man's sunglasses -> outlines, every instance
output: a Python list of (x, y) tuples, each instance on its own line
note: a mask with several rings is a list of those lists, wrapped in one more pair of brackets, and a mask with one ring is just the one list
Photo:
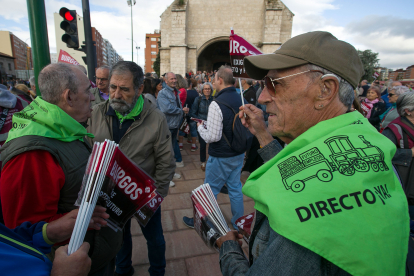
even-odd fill
[(395, 95), (394, 93), (390, 93), (389, 92), (388, 97), (391, 97)]
[(107, 78), (96, 78), (97, 81), (101, 80), (102, 81), (106, 81), (109, 79)]
[(306, 70), (308, 71), (301, 72), (283, 77), (274, 79), (269, 78), (271, 77), (265, 76), (262, 80), (267, 89), (273, 93), (275, 93), (276, 88), (275, 87), (275, 82), (277, 86), (277, 81), (283, 79), (294, 76), (309, 72), (318, 72), (322, 74), (323, 74), (323, 72), (318, 70)]

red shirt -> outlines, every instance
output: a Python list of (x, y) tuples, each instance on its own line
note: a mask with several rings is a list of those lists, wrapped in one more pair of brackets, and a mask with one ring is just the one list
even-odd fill
[(6, 163), (2, 171), (0, 182), (0, 193), (2, 209), (5, 225), (9, 228), (14, 228), (26, 221), (33, 223), (41, 221), (51, 222), (61, 217), (66, 214), (57, 214), (60, 195), (60, 191), (65, 182), (65, 176), (63, 171), (56, 159), (48, 151), (37, 150), (22, 153), (16, 156)]

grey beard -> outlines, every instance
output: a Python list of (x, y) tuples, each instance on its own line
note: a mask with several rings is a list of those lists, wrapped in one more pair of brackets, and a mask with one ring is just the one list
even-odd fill
[(138, 99), (138, 97), (136, 94), (131, 104), (128, 104), (126, 101), (118, 99), (110, 99), (110, 106), (115, 110), (123, 114), (125, 113), (129, 113), (134, 107)]

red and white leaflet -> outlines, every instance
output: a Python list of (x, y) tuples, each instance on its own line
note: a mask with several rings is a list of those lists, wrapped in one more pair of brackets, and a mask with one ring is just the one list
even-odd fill
[(59, 56), (58, 58), (58, 62), (62, 62), (75, 65), (80, 65), (72, 56), (65, 51), (64, 50), (60, 50)]
[(111, 228), (121, 230), (129, 219), (139, 210), (154, 198), (157, 194), (153, 193), (156, 189), (154, 185), (155, 181), (124, 154), (122, 152), (119, 148), (116, 148), (111, 162), (108, 168), (103, 186), (100, 195), (101, 199), (105, 201), (107, 210), (106, 212), (111, 216), (108, 220), (108, 224)]
[(139, 224), (145, 227), (151, 218), (155, 213), (163, 201), (164, 199), (156, 190), (150, 195), (151, 199), (148, 203), (135, 213), (134, 216), (137, 220)]
[(243, 78), (251, 78), (245, 73), (244, 62), (244, 57), (254, 55), (259, 55), (264, 54), (260, 50), (246, 40), (242, 37), (234, 33), (232, 28), (229, 40), (229, 44), (231, 64), (233, 71), (233, 76)]
[(190, 119), (194, 121), (203, 125), (206, 130), (207, 128), (206, 121), (204, 120), (192, 117)]
[(238, 232), (242, 234), (243, 234), (243, 238), (244, 238), (247, 244), (249, 244), (249, 242), (252, 230), (252, 226), (254, 222), (255, 218), (255, 212), (252, 213), (244, 216), (243, 216), (236, 220), (236, 222), (235, 222), (238, 228)]

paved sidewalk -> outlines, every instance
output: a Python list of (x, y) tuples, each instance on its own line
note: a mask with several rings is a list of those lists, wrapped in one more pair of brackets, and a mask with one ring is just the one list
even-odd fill
[[(204, 182), (205, 173), (200, 168), (201, 164), (199, 160), (199, 150), (191, 152), (191, 145), (184, 141), (184, 148), (181, 152), (185, 166), (182, 168), (177, 168), (176, 172), (181, 174), (182, 178), (178, 180), (173, 180), (177, 186), (170, 188), (169, 194), (162, 204), (162, 222), (166, 244), (166, 257), (167, 263), (165, 275), (190, 276), (207, 276), (222, 275), (220, 271), (218, 253), (208, 248), (203, 242), (194, 229), (187, 228), (182, 221), (182, 216), (187, 216), (192, 217), (192, 206), (190, 198), (191, 191), (200, 185)], [(149, 261), (148, 262), (146, 241), (137, 222), (134, 218), (132, 221), (133, 248), (132, 263), (135, 269), (135, 275), (148, 275)], [(218, 194), (218, 202), (225, 217), (230, 227), (231, 214), (230, 201), (228, 195), (222, 194)], [(245, 215), (254, 211), (254, 202), (249, 198), (244, 196)], [(243, 172), (241, 178), (243, 185), (248, 176), (248, 172)], [(247, 255), (247, 246), (244, 242), (243, 247)]]

